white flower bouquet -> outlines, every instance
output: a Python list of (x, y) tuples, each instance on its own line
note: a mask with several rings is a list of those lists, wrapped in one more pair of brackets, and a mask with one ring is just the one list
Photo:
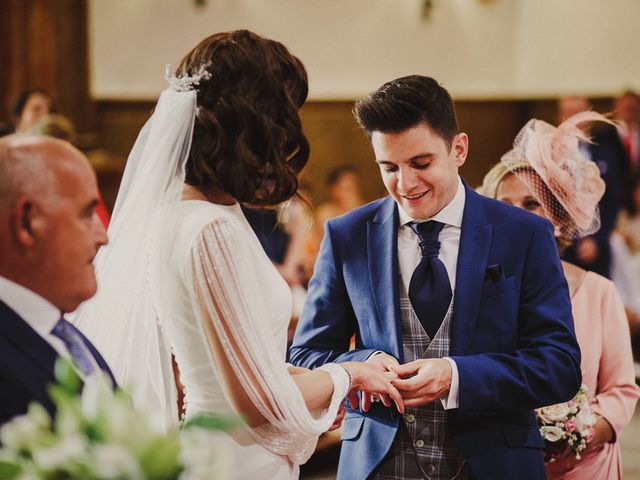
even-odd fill
[(545, 453), (545, 461), (552, 461), (556, 456), (569, 449), (575, 454), (576, 459), (580, 459), (580, 452), (584, 451), (594, 434), (594, 426), (597, 420), (591, 409), (588, 397), (587, 387), (583, 384), (573, 399), (567, 402), (539, 408), (536, 412), (541, 434), (546, 444)]
[(51, 418), (44, 408), (35, 402), (30, 405), (27, 414), (15, 418), (0, 428), (0, 480), (55, 480), (59, 479), (80, 480), (185, 480), (224, 479), (229, 477), (231, 454), (211, 430), (223, 430), (236, 426), (239, 420), (212, 415), (202, 416), (184, 425), (181, 432), (176, 429), (167, 431), (159, 415), (135, 410), (129, 396), (123, 391), (111, 389), (106, 378), (99, 374), (89, 377), (79, 395), (81, 382), (67, 360), (56, 363), (56, 376), (59, 383), (51, 388), (51, 395), (57, 409), (55, 419)]

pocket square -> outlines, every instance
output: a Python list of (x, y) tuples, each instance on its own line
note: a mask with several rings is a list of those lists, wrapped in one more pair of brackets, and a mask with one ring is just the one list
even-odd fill
[(496, 283), (505, 278), (504, 272), (501, 264), (497, 264), (495, 265), (491, 265), (486, 268), (485, 273), (484, 280), (484, 284)]

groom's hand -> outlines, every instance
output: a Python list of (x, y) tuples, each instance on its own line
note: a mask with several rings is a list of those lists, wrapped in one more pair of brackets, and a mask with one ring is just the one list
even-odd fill
[(418, 407), (442, 398), (448, 394), (451, 385), (452, 375), (452, 368), (449, 362), (445, 359), (420, 359), (403, 365), (391, 366), (390, 369), (399, 375), (398, 379), (393, 380), (393, 384), (403, 396), (404, 402), (406, 407)]
[[(399, 366), (398, 360), (394, 357), (384, 352), (377, 352), (369, 357), (364, 363), (373, 364), (380, 367), (382, 371), (391, 371), (389, 367)], [(363, 392), (361, 404), (363, 411), (368, 412), (372, 402), (381, 401), (386, 405), (390, 405), (391, 401), (387, 395), (383, 395), (377, 394), (368, 394)]]

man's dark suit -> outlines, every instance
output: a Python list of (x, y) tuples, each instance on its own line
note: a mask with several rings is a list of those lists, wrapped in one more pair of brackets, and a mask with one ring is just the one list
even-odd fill
[[(54, 348), (36, 332), (15, 312), (0, 300), (0, 425), (18, 415), (26, 413), (28, 404), (33, 401), (41, 403), (50, 414), (54, 414), (55, 408), (48, 394), (47, 387), (55, 382), (54, 367), (58, 355)], [(89, 341), (82, 334), (78, 332), (97, 362), (99, 367), (109, 375), (115, 386), (116, 382), (105, 361)]]
[[(449, 411), (449, 430), (461, 454), (467, 461), (475, 477), (481, 480), (502, 478), (545, 479), (542, 450), (544, 445), (532, 409), (570, 399), (580, 387), (580, 352), (574, 332), (568, 289), (561, 266), (551, 224), (540, 217), (477, 194), (467, 186), (458, 260), (452, 325), (451, 354), (459, 373), (459, 408)], [(403, 363), (402, 332), (399, 322), (397, 234), (398, 226), (398, 209), (391, 196), (360, 208), (328, 222), (306, 302), (290, 352), (292, 364), (313, 368), (327, 362), (364, 361), (377, 350), (387, 352)], [(389, 452), (399, 427), (399, 417), (396, 411), (378, 403), (367, 413), (347, 407), (338, 479), (366, 479)], [(355, 333), (356, 349), (349, 350), (349, 340)]]
[(603, 179), (606, 185), (605, 193), (599, 203), (601, 225), (599, 230), (590, 237), (597, 243), (598, 253), (595, 259), (589, 263), (579, 260), (576, 255), (576, 246), (579, 241), (564, 252), (563, 257), (569, 262), (608, 277), (610, 276), (611, 251), (609, 242), (610, 236), (616, 225), (617, 218), (623, 201), (623, 188), (630, 178), (628, 163), (624, 149), (615, 127), (608, 125), (592, 131), (592, 143), (587, 145), (591, 160), (595, 162), (600, 170)]

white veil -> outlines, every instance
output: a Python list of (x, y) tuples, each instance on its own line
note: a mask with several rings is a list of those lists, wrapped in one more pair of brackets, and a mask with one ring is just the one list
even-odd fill
[(175, 76), (167, 77), (174, 87), (162, 92), (153, 114), (142, 129), (128, 158), (108, 232), (110, 243), (101, 249), (95, 261), (99, 292), (94, 298), (82, 305), (72, 320), (93, 342), (109, 364), (119, 385), (131, 389), (136, 405), (165, 413), (166, 426), (176, 425), (178, 419), (176, 406), (177, 394), (172, 371), (171, 354), (163, 337), (151, 299), (146, 264), (149, 254), (148, 249), (155, 211), (180, 199), (185, 176), (185, 163), (188, 157), (195, 119), (197, 94), (193, 87), (203, 75), (178, 79), (183, 83), (177, 86)]
[[(163, 413), (157, 417), (169, 428), (177, 423), (177, 396), (170, 351), (158, 319), (169, 292), (152, 286), (163, 285), (158, 278), (169, 265), (151, 255), (170, 245), (172, 234), (161, 213), (180, 200), (185, 178), (185, 166), (189, 153), (197, 109), (197, 93), (192, 87), (209, 74), (202, 70), (191, 77), (168, 77), (173, 86), (162, 93), (152, 116), (141, 131), (128, 160), (109, 230), (110, 243), (101, 249), (95, 261), (99, 289), (96, 296), (82, 307), (73, 321), (94, 343), (109, 364), (119, 385), (131, 389), (136, 407)], [(201, 234), (195, 246), (205, 248), (207, 255), (196, 252), (201, 260), (194, 265), (192, 274), (203, 280), (194, 283), (192, 303), (198, 306), (196, 313), (204, 331), (219, 339), (236, 376), (251, 400), (268, 423), (250, 430), (256, 441), (275, 454), (287, 456), (296, 463), (305, 461), (314, 450), (318, 436), (331, 425), (350, 386), (349, 374), (342, 367), (330, 364), (323, 367), (331, 376), (334, 386), (329, 406), (310, 413), (298, 387), (291, 376), (265, 322), (258, 303), (248, 296), (246, 292), (258, 290), (242, 288), (243, 280), (239, 272), (250, 277), (254, 267), (247, 256), (231, 246), (235, 239), (229, 222), (212, 222)], [(209, 352), (207, 358), (215, 364), (214, 356)], [(205, 288), (200, 297), (198, 286)]]

